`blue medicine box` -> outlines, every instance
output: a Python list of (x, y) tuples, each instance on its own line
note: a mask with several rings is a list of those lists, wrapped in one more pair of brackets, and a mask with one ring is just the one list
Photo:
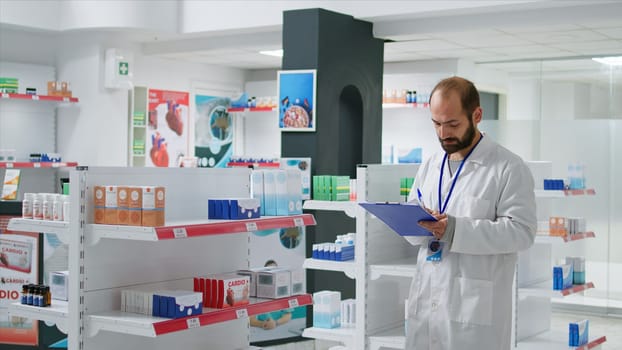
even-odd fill
[(200, 315), (202, 312), (203, 306), (201, 293), (186, 291), (160, 291), (153, 294), (153, 316), (172, 318), (179, 318), (196, 315)]

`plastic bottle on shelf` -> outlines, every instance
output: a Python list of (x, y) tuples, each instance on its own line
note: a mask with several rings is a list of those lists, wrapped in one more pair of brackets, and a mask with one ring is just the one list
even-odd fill
[(63, 219), (63, 199), (62, 195), (58, 194), (57, 194), (53, 196), (54, 200), (53, 199), (52, 209), (53, 207), (52, 216), (54, 221), (62, 221)]
[(32, 204), (33, 203), (32, 215), (34, 220), (42, 220), (43, 218), (43, 208), (42, 210), (43, 203), (43, 199), (42, 194), (35, 194), (34, 197)]
[(53, 206), (55, 197), (54, 196), (56, 195), (49, 193), (45, 194), (44, 193), (44, 198), (42, 203), (42, 207), (43, 219), (46, 220), (53, 220)]

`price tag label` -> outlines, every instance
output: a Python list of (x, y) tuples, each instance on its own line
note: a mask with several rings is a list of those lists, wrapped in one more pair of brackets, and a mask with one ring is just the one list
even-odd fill
[(9, 162), (10, 163), (6, 163), (6, 168), (13, 168), (13, 163)]
[(7, 93), (2, 93), (1, 96), (3, 98), (9, 98), (9, 94)]
[(63, 102), (69, 102), (69, 98), (68, 97), (64, 97), (63, 100)]
[(33, 162), (33, 167), (35, 168), (39, 168), (41, 167), (41, 163), (35, 162), (34, 164)]
[(60, 163), (55, 162), (50, 165), (54, 168), (58, 168), (61, 167), (62, 164)]
[(187, 319), (187, 325), (188, 329), (191, 329), (200, 327), (200, 322), (198, 318), (189, 318), (191, 319)]
[(39, 96), (37, 95), (32, 95), (32, 100), (39, 100)]
[(259, 230), (258, 229), (256, 222), (250, 222), (246, 223), (246, 228), (248, 232), (255, 231)]
[(247, 309), (243, 308), (244, 309), (240, 309), (236, 310), (236, 315), (238, 319), (243, 318), (248, 318), (248, 314)]
[(187, 232), (185, 228), (175, 228), (173, 229), (174, 237), (177, 238), (186, 238), (188, 237)]
[(297, 226), (304, 226), (304, 222), (303, 218), (294, 218), (294, 225)]
[(296, 299), (291, 299), (288, 301), (289, 305), (290, 308), (294, 308), (299, 306), (298, 300)]

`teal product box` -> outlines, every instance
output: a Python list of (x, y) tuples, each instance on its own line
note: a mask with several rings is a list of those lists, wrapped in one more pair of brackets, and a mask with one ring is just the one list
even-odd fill
[(263, 183), (264, 180), (263, 171), (257, 170), (253, 170), (251, 174), (251, 197), (259, 199), (260, 203), (260, 215), (266, 215), (265, 212), (264, 184)]
[(286, 215), (295, 215), (302, 214), (302, 201), (303, 197), (301, 191), (300, 191), (302, 179), (302, 175), (300, 171), (293, 169), (286, 170), (287, 191), (288, 203), (287, 202), (288, 214)]
[(577, 322), (569, 323), (569, 347), (577, 347), (582, 346), (587, 344), (589, 340), (589, 320), (585, 319)]
[(299, 171), (301, 176), (301, 195), (303, 200), (311, 199), (311, 158), (305, 157), (307, 158), (281, 158), (280, 164), (280, 168), (284, 170), (288, 170), (293, 169)]
[[(153, 294), (153, 316), (172, 318), (179, 318), (201, 314), (203, 309), (202, 294), (188, 291), (160, 291)], [(156, 304), (158, 304), (157, 309), (158, 314), (156, 314)]]
[(321, 291), (313, 294), (313, 326), (319, 328), (323, 328), (327, 329), (338, 328), (341, 326), (341, 293), (338, 291)]
[(265, 215), (270, 216), (277, 216), (277, 200), (276, 175), (273, 170), (263, 170), (263, 178), (264, 188), (263, 186), (264, 195)]
[(271, 170), (275, 173), (276, 195), (276, 216), (285, 216), (289, 215), (289, 197), (287, 181), (288, 173), (284, 170)]

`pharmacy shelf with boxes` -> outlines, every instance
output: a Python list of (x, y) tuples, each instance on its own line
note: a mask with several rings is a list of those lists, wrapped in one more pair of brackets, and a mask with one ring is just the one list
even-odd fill
[[(373, 215), (369, 214), (360, 206), (358, 202), (403, 202), (406, 198), (403, 189), (405, 179), (413, 177), (418, 168), (418, 164), (404, 164), (386, 165), (374, 164), (357, 167), (357, 177), (353, 184), (351, 200), (342, 201), (330, 200), (334, 197), (321, 192), (322, 201), (315, 198), (304, 203), (304, 209), (310, 211), (332, 211), (341, 212), (356, 220), (356, 231), (354, 235), (354, 260), (340, 261), (310, 257), (305, 260), (304, 268), (311, 269), (343, 272), (347, 277), (355, 280), (355, 300), (341, 299), (340, 291), (336, 290), (317, 291), (314, 295), (313, 326), (303, 331), (303, 336), (335, 343), (335, 348), (348, 349), (378, 349), (382, 347), (397, 348), (404, 347), (405, 339), (404, 334), (405, 304), (416, 258), (417, 250)], [(343, 244), (343, 238), (348, 237), (347, 233), (335, 232), (336, 246)], [(389, 302), (386, 297), (388, 291), (391, 295)], [(345, 186), (345, 179), (340, 180)]]
[[(119, 349), (151, 348), (167, 349), (181, 343), (188, 349), (216, 349), (249, 348), (249, 316), (272, 311), (311, 304), (312, 298), (300, 286), (301, 270), (270, 270), (261, 272), (274, 274), (272, 281), (284, 281), (280, 276), (290, 277), (282, 284), (265, 283), (251, 287), (261, 279), (237, 274), (253, 269), (249, 264), (249, 232), (262, 229), (315, 225), (315, 218), (310, 214), (267, 216), (242, 220), (209, 219), (208, 199), (219, 198), (245, 198), (250, 196), (251, 170), (242, 168), (223, 169), (127, 168), (81, 168), (70, 171), (70, 221), (38, 220), (27, 218), (11, 219), (10, 229), (57, 233), (69, 246), (68, 271), (62, 279), (67, 296), (60, 300), (62, 293), (52, 293), (51, 306), (38, 306), (16, 303), (9, 308), (10, 315), (33, 317), (57, 324), (59, 329), (67, 333), (70, 349), (108, 349), (112, 346)], [(119, 199), (122, 189), (131, 198), (133, 188), (139, 188), (143, 199), (154, 197), (144, 208), (144, 202), (131, 210), (122, 205), (100, 207), (99, 201), (107, 197)], [(141, 217), (131, 225), (123, 219), (134, 214)], [(196, 282), (207, 277), (211, 280), (208, 299), (207, 283)], [(113, 189), (110, 184), (124, 184)]]
[[(560, 259), (553, 257), (560, 255), (567, 244), (578, 245), (588, 239), (596, 239), (596, 234), (589, 230), (589, 221), (583, 217), (565, 217), (554, 211), (554, 201), (570, 201), (579, 196), (593, 197), (597, 191), (586, 188), (585, 167), (580, 164), (569, 164), (567, 173), (560, 177), (553, 177), (553, 163), (545, 160), (536, 162), (526, 162), (534, 177), (536, 202), (538, 210), (538, 228), (534, 245), (526, 251), (520, 253), (517, 269), (517, 291), (515, 309), (516, 314), (514, 333), (515, 345), (520, 349), (525, 344), (547, 344), (551, 346), (565, 345), (565, 348), (584, 348), (593, 342), (600, 344), (606, 340), (602, 335), (587, 335), (589, 320), (582, 320), (569, 324), (568, 334), (551, 334), (551, 299), (582, 293), (596, 286), (590, 281), (584, 256), (566, 256)], [(553, 250), (559, 250), (555, 255)]]

